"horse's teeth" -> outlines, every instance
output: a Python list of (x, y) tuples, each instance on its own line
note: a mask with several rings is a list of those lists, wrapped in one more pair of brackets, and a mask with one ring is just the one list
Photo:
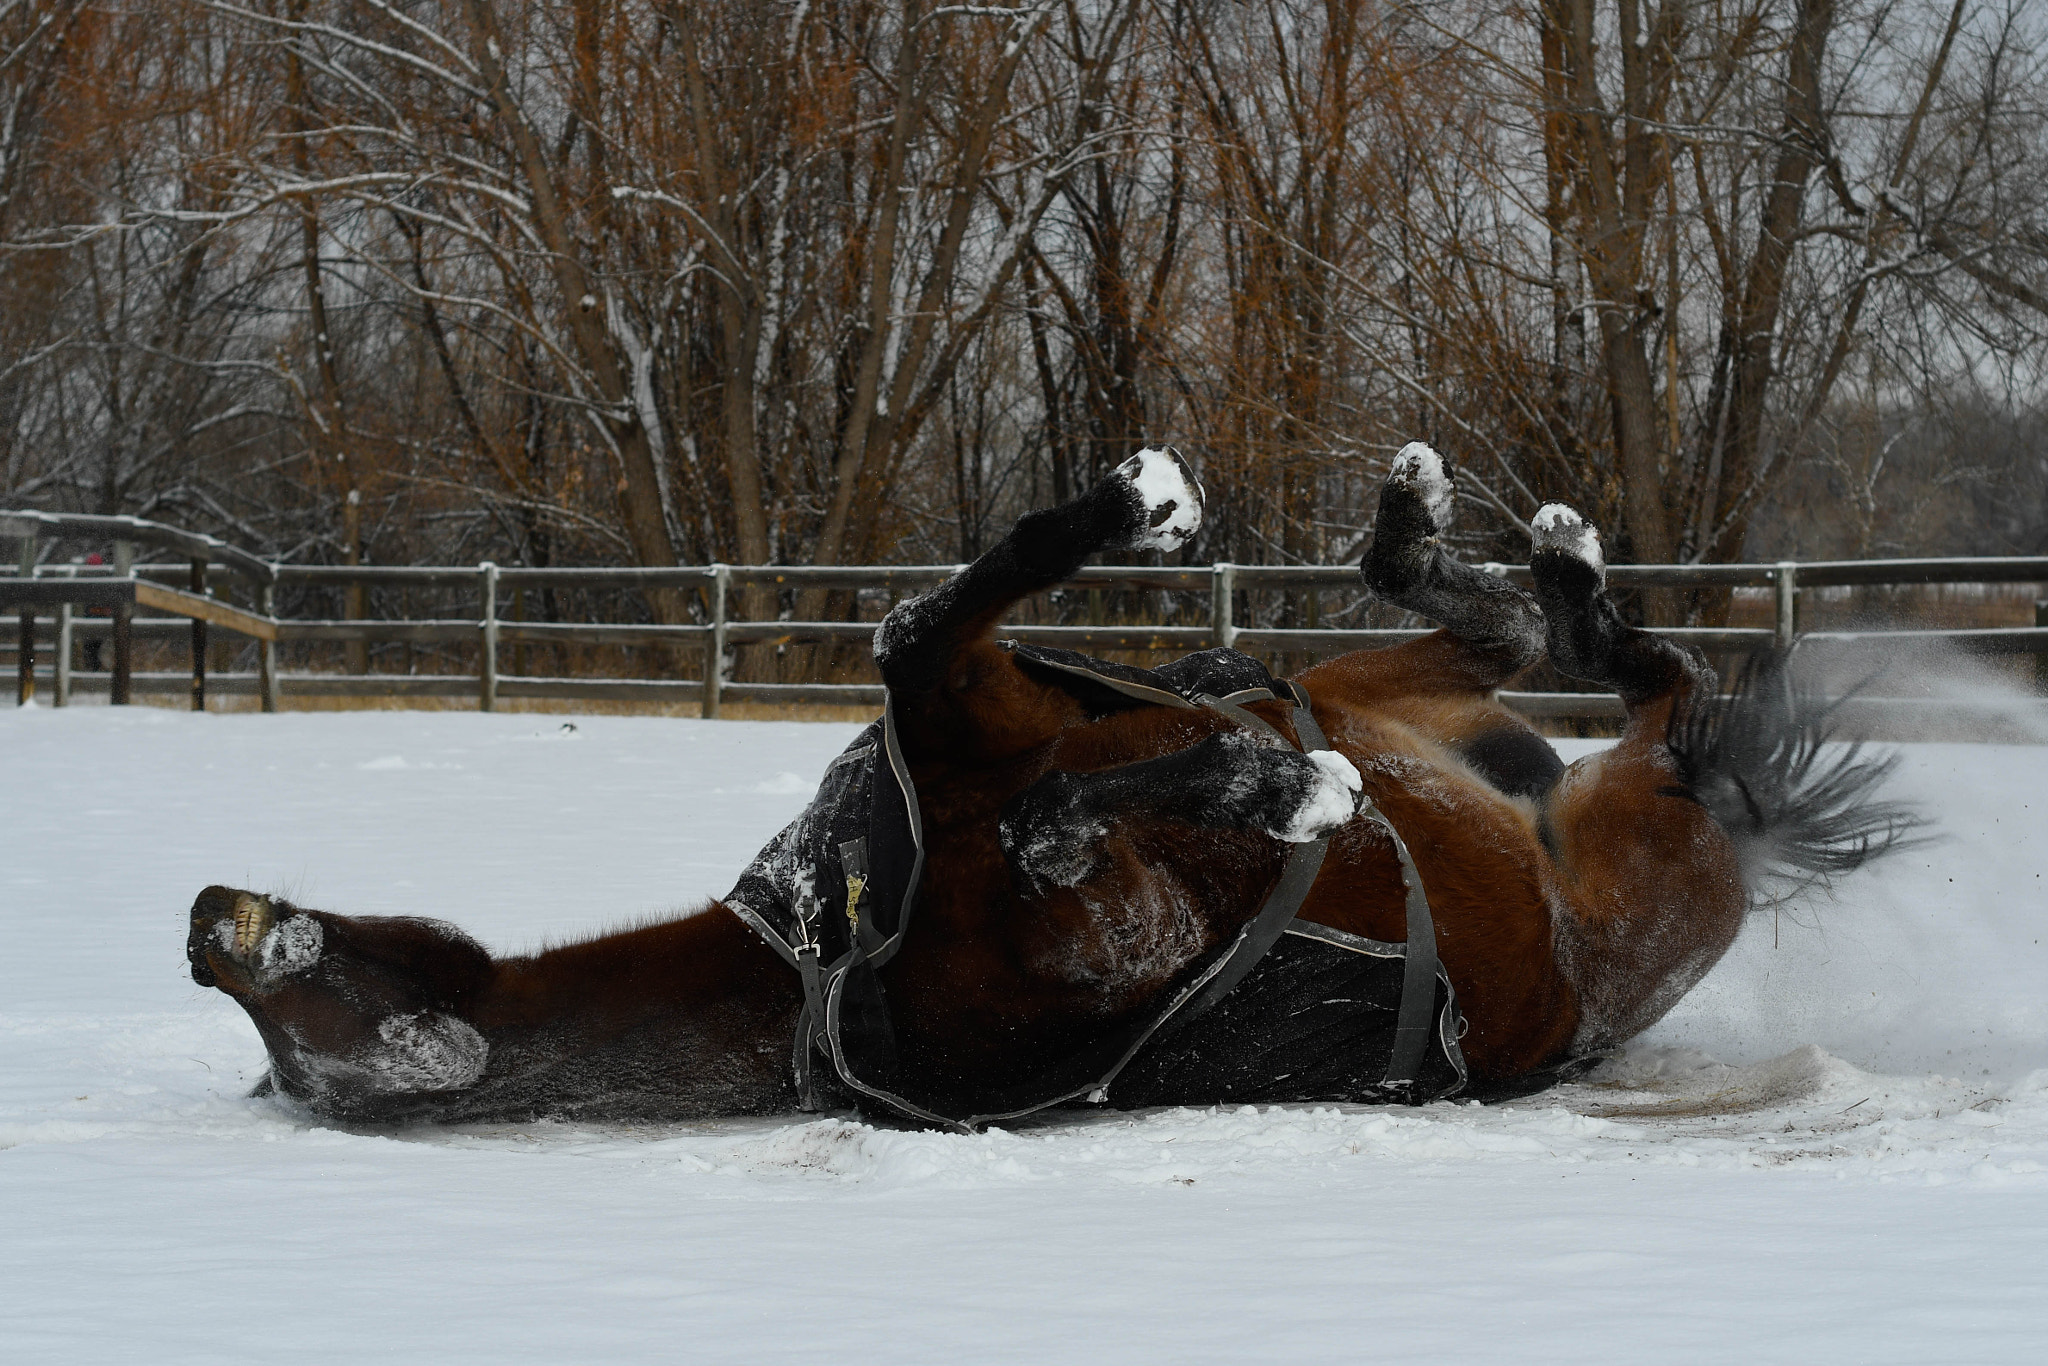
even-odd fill
[(270, 905), (267, 898), (244, 895), (237, 897), (233, 914), (234, 930), (232, 953), (236, 958), (246, 960), (270, 927), (271, 921)]

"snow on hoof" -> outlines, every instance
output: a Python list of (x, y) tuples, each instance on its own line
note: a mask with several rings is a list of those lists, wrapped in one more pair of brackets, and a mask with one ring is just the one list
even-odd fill
[(1598, 531), (1570, 507), (1558, 502), (1542, 506), (1531, 522), (1534, 544), (1532, 563), (1542, 556), (1559, 556), (1585, 564), (1600, 582), (1604, 583), (1605, 564)]
[(224, 974), (234, 986), (265, 991), (312, 968), (320, 959), (325, 935), (317, 919), (278, 904), (259, 894), (216, 887), (204, 891), (193, 905), (187, 955), (194, 981), (205, 986), (219, 985)]
[(1138, 531), (1128, 544), (1133, 549), (1175, 550), (1190, 541), (1202, 524), (1205, 495), (1186, 462), (1173, 447), (1143, 448), (1114, 471), (1112, 476), (1126, 481), (1136, 496), (1141, 512)]
[(1424, 584), (1432, 556), (1439, 551), (1441, 534), (1448, 528), (1452, 514), (1454, 483), (1443, 456), (1424, 443), (1410, 442), (1397, 454), (1381, 492), (1375, 519), (1373, 540), (1360, 565), (1361, 578), (1370, 591), (1382, 598), (1401, 605)]
[(1419, 501), (1430, 525), (1430, 534), (1439, 535), (1449, 527), (1452, 518), (1454, 485), (1444, 458), (1425, 442), (1410, 442), (1398, 452), (1390, 469), (1387, 486), (1389, 490), (1399, 490)]
[(1354, 765), (1342, 755), (1332, 750), (1312, 750), (1303, 756), (1315, 770), (1307, 793), (1284, 824), (1267, 832), (1288, 843), (1306, 843), (1329, 835), (1351, 819), (1359, 809), (1362, 780)]

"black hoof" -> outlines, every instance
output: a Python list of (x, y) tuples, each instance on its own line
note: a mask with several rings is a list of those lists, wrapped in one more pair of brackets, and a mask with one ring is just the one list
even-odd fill
[(1398, 603), (1422, 584), (1451, 519), (1454, 486), (1450, 469), (1441, 456), (1426, 444), (1412, 441), (1397, 455), (1382, 491), (1374, 525), (1374, 539), (1360, 566), (1361, 579), (1373, 594)]

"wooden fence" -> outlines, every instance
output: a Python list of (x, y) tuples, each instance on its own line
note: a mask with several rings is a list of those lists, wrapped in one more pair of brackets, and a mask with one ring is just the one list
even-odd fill
[[(59, 706), (80, 690), (104, 690), (122, 704), (136, 691), (189, 691), (192, 707), (204, 709), (208, 690), (256, 695), (270, 712), (284, 697), (474, 697), (485, 711), (512, 697), (699, 704), (705, 717), (718, 717), (724, 701), (879, 704), (879, 684), (733, 681), (728, 675), (732, 647), (870, 641), (874, 621), (743, 620), (733, 614), (745, 588), (916, 591), (941, 581), (959, 566), (701, 566), (666, 569), (467, 566), (297, 566), (267, 561), (218, 540), (139, 519), (0, 511), (0, 535), (20, 540), (18, 573), (0, 580), (0, 609), (14, 608), (18, 701), (28, 701), (45, 678)], [(2048, 655), (2048, 603), (2036, 603), (2033, 627), (1842, 632), (1804, 631), (1803, 590), (1846, 585), (2048, 583), (2048, 558), (1951, 558), (1681, 566), (1620, 564), (1609, 569), (1610, 586), (1769, 588), (1774, 610), (1771, 628), (1663, 628), (1659, 633), (1714, 653), (1739, 653), (1796, 639), (1941, 644), (1974, 653)], [(1083, 590), (1134, 589), (1196, 595), (1208, 605), (1200, 625), (1015, 625), (1006, 632), (1024, 641), (1092, 651), (1183, 651), (1223, 644), (1257, 654), (1325, 655), (1392, 644), (1425, 634), (1421, 629), (1272, 628), (1238, 624), (1241, 596), (1256, 591), (1358, 590), (1354, 567), (1217, 565), (1200, 567), (1090, 566), (1066, 585)], [(689, 590), (701, 605), (702, 622), (676, 625), (510, 620), (502, 611), (507, 594), (547, 589)], [(501, 654), (507, 645), (667, 645), (704, 661), (698, 679), (555, 677), (504, 673)], [(276, 614), (279, 589), (359, 585), (471, 590), (475, 615), (422, 619), (293, 619)], [(280, 643), (380, 642), (476, 645), (477, 674), (281, 673), (277, 662)], [(1506, 693), (1505, 702), (1531, 717), (1619, 716), (1619, 699), (1598, 693)], [(134, 638), (184, 634), (190, 641), (190, 673), (136, 675), (131, 667)], [(207, 675), (208, 628), (220, 628), (257, 642), (256, 672)], [(115, 543), (113, 564), (38, 566), (39, 546), (54, 539)], [(86, 672), (74, 666), (80, 641), (111, 639), (112, 669)], [(171, 549), (179, 563), (133, 563), (136, 543)], [(1526, 583), (1526, 565), (1486, 565), (1487, 570)], [(53, 657), (46, 671), (37, 662), (45, 644)]]

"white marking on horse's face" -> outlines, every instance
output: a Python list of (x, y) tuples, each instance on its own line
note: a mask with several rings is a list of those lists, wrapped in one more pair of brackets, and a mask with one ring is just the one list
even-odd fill
[(1427, 444), (1419, 441), (1408, 443), (1398, 452), (1390, 469), (1389, 479), (1405, 484), (1422, 499), (1439, 533), (1449, 526), (1452, 514), (1454, 486), (1442, 456)]
[(1542, 507), (1531, 521), (1535, 549), (1556, 551), (1582, 560), (1604, 577), (1605, 563), (1598, 531), (1569, 506), (1553, 502)]
[(1115, 473), (1130, 482), (1143, 507), (1146, 525), (1131, 546), (1141, 549), (1175, 550), (1191, 540), (1202, 524), (1205, 496), (1183, 459), (1171, 448), (1144, 448), (1118, 467)]
[(318, 919), (302, 914), (292, 914), (281, 920), (269, 921), (270, 903), (262, 902), (261, 907), (263, 929), (252, 939), (252, 915), (240, 914), (216, 922), (211, 933), (215, 947), (226, 956), (245, 965), (259, 986), (267, 988), (318, 963), (324, 944), (324, 932)]

